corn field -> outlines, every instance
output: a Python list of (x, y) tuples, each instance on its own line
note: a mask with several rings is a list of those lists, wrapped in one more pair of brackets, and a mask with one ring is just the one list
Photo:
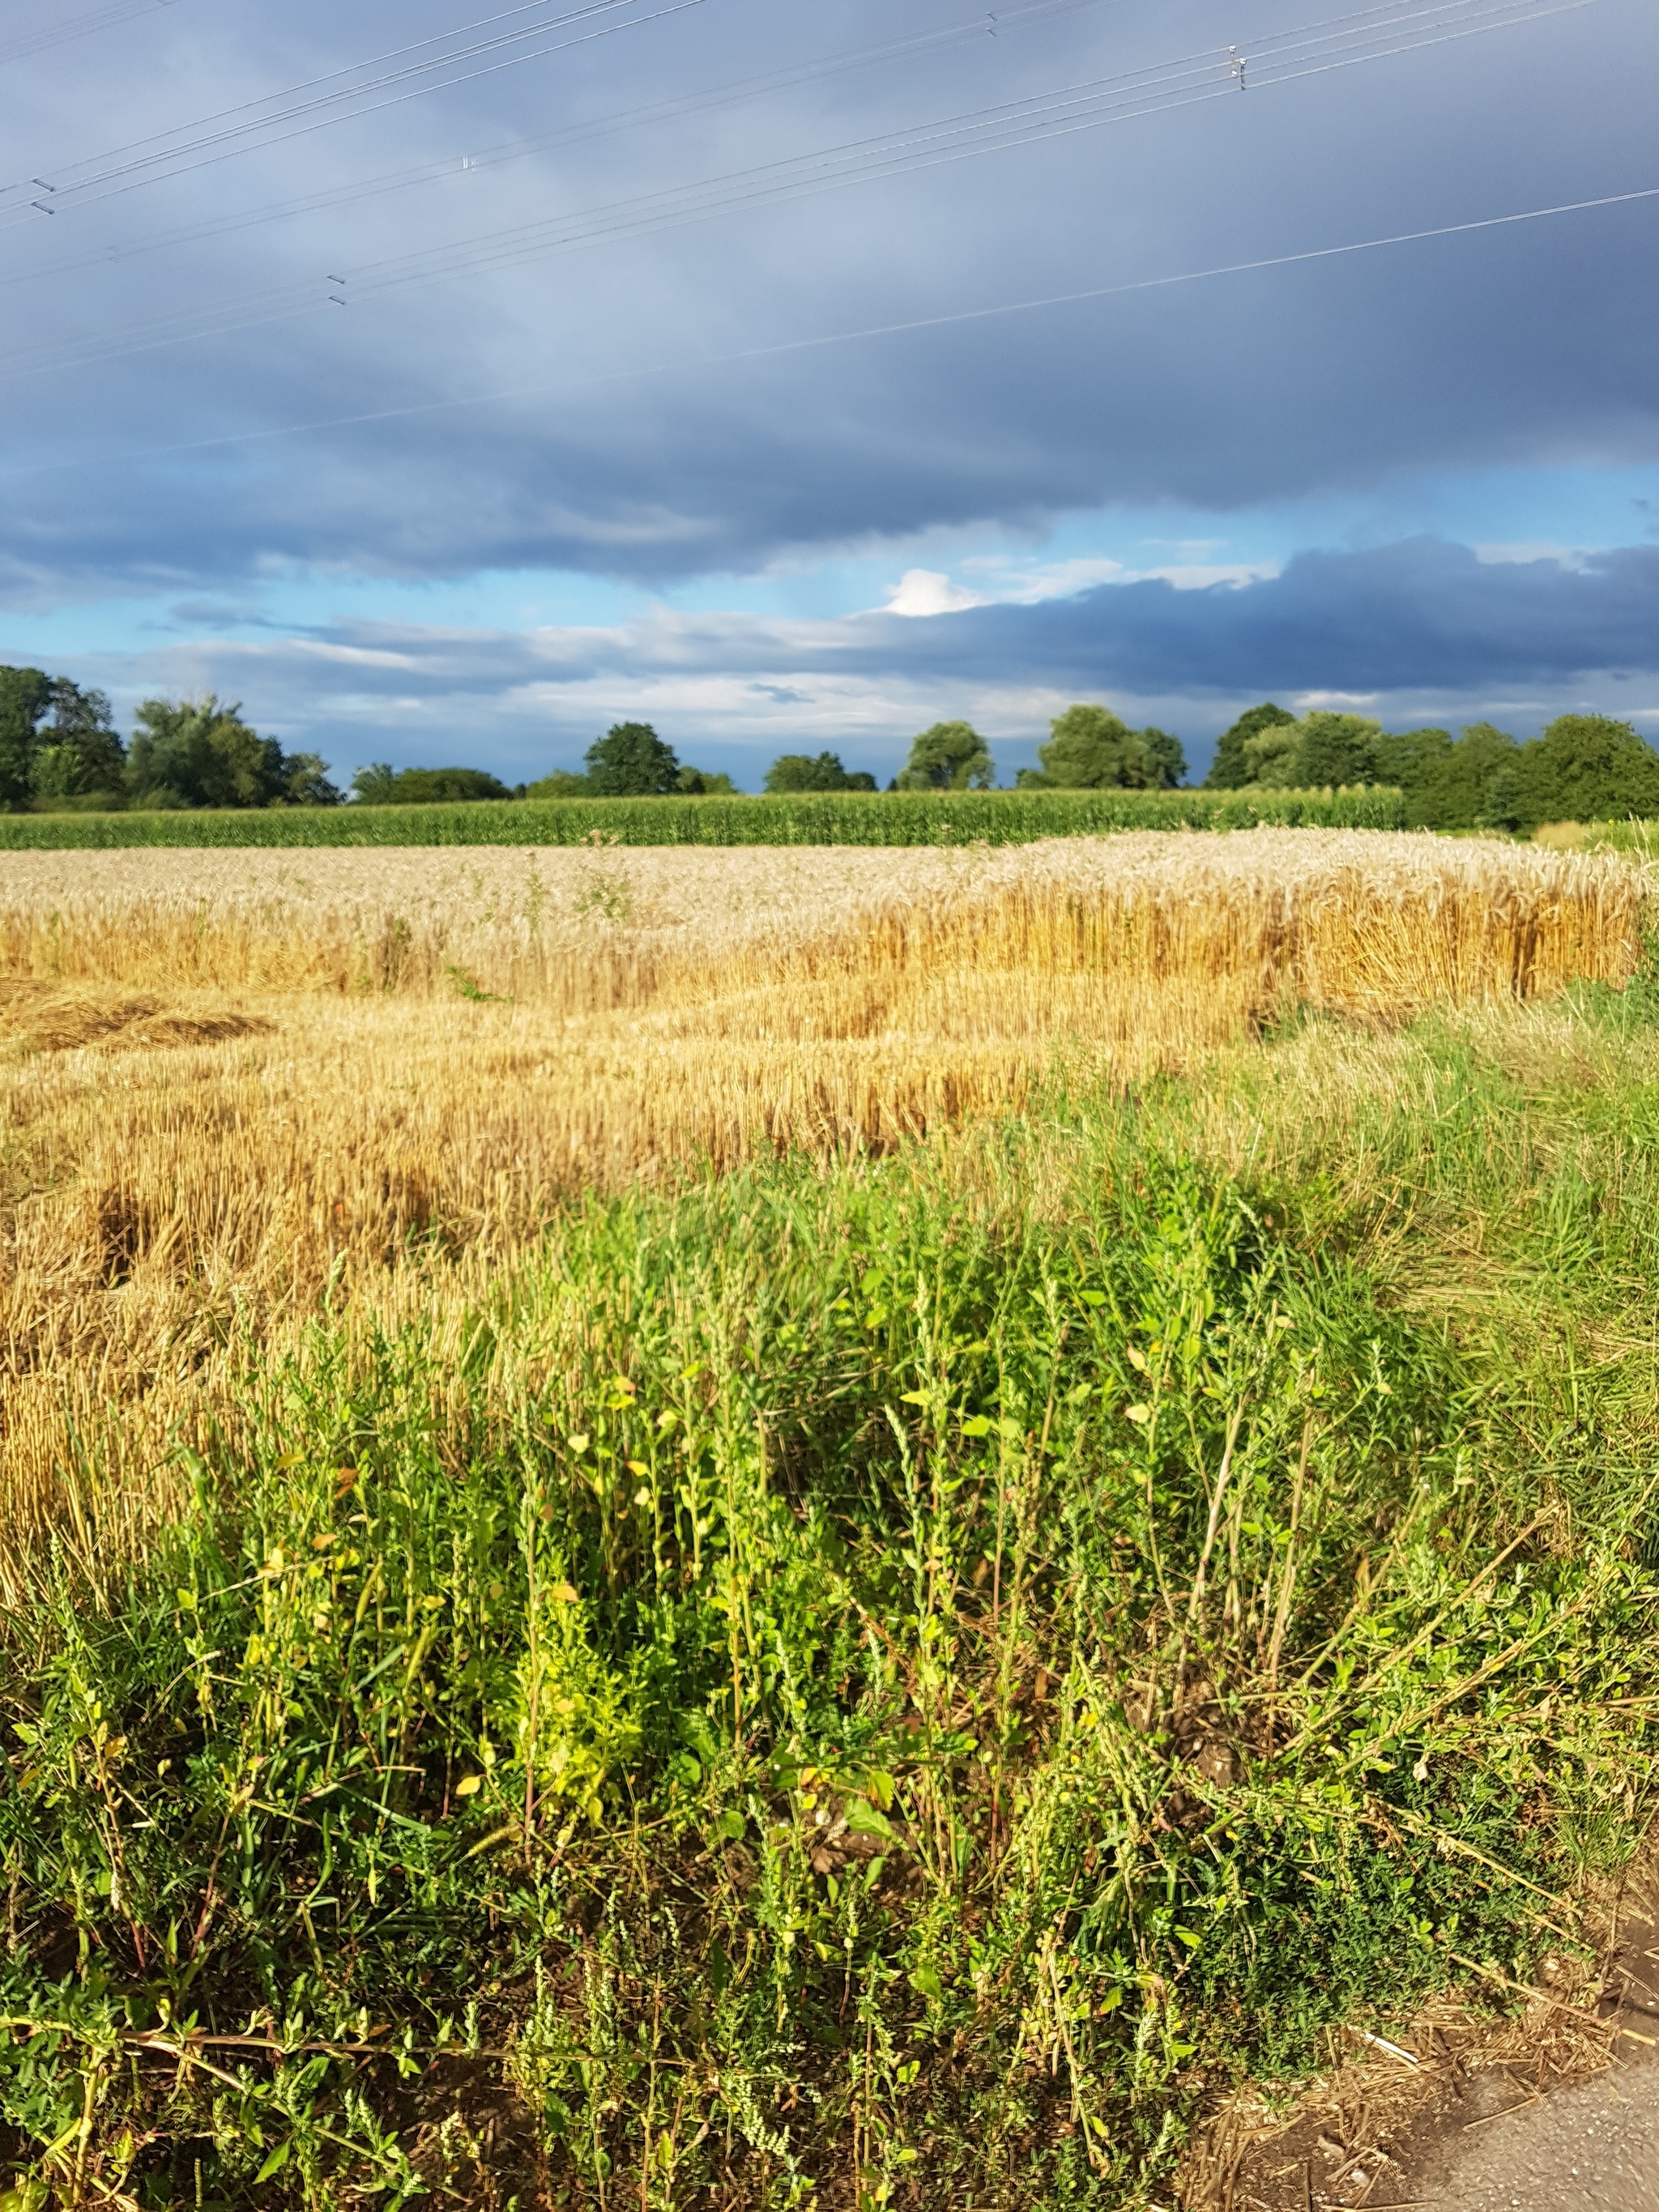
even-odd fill
[(902, 847), (1022, 843), (1042, 838), (1142, 830), (1237, 830), (1264, 825), (1389, 829), (1404, 819), (1403, 796), (1393, 788), (1367, 787), (1307, 791), (1015, 791), (557, 799), (473, 803), (0, 816), (0, 850), (82, 848), (576, 846), (597, 837), (639, 846)]

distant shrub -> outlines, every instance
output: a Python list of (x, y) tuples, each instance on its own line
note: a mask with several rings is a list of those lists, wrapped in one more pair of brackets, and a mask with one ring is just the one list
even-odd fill
[(766, 773), (763, 788), (769, 794), (790, 794), (850, 791), (873, 792), (877, 787), (876, 778), (866, 771), (848, 771), (837, 753), (825, 750), (812, 757), (801, 754), (787, 754), (775, 760)]
[(354, 775), (353, 787), (361, 805), (396, 805), (463, 803), (507, 799), (513, 795), (506, 784), (487, 771), (466, 767), (413, 768), (393, 771), (387, 764), (377, 763)]

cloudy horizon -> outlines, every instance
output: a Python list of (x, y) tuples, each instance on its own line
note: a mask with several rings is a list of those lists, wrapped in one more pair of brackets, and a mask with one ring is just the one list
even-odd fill
[(0, 452), (0, 654), (103, 686), (126, 728), (142, 696), (212, 690), (331, 765), (483, 763), (513, 781), (571, 765), (611, 720), (651, 720), (682, 755), (753, 788), (775, 752), (830, 747), (886, 779), (927, 721), (973, 720), (1008, 780), (1076, 697), (1175, 731), (1200, 775), (1218, 732), (1252, 700), (1351, 704), (1395, 726), (1493, 719), (1525, 737), (1561, 711), (1594, 707), (1659, 738), (1659, 465), (1650, 263), (1659, 199), (1499, 224), (1512, 215), (1653, 190), (1639, 132), (1659, 24), (1632, 0), (1425, 0), (1362, 10), (1314, 33), (1296, 5), (1178, 0), (1146, 19), (1114, 0), (1042, 0), (988, 15), (942, 0), (836, 0), (811, 12), (739, 0), (520, 7), (469, 31), (459, 8), (369, 0), (346, 21), (309, 0), (259, 22), (232, 0), (168, 0), (58, 19), (27, 0), (0, 27), (0, 111), (17, 175), (0, 196), (0, 374), (9, 399)]

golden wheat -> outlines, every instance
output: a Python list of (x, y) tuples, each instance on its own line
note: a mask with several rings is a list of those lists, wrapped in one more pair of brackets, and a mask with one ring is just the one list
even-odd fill
[(145, 852), (9, 854), (0, 865), (0, 976), (157, 988), (444, 995), (468, 987), (575, 1013), (781, 981), (781, 971), (825, 978), (959, 957), (971, 969), (1001, 962), (1170, 976), (1244, 972), (1382, 1004), (1547, 988), (1620, 953), (1640, 882), (1608, 856), (1365, 832), (1268, 830), (1231, 836), (1133, 835), (1000, 850), (381, 850)]
[[(790, 1147), (854, 1152), (1021, 1100), (1057, 1053), (1124, 1082), (1190, 1064), (1297, 1001), (1382, 1023), (1434, 1003), (1528, 1000), (1582, 975), (1622, 983), (1638, 958), (1642, 876), (1620, 858), (1362, 833), (1268, 831), (1236, 836), (1129, 836), (995, 852), (732, 851), (148, 853), (5, 855), (0, 873), (0, 1123), (7, 1179), (0, 1209), (0, 1429), (3, 1579), (33, 1527), (76, 1519), (117, 1552), (167, 1504), (169, 1440), (232, 1417), (225, 1346), (240, 1330), (280, 1331), (329, 1284), (364, 1295), (392, 1281), (452, 1283), (520, 1249), (573, 1190)], [(118, 1468), (91, 1498), (80, 1467)]]

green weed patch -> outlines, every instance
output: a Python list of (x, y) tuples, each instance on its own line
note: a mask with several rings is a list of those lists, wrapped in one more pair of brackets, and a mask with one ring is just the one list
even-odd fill
[(1619, 1284), (1650, 1221), (1651, 1176), (1632, 1164), (1617, 1192), (1560, 1117), (1449, 1042), (1433, 1060), (1443, 1113), (1387, 1115), (1364, 1133), (1369, 1179), (1224, 1177), (1189, 1139), (1188, 1094), (1055, 1103), (1054, 1117), (832, 1173), (791, 1161), (665, 1195), (585, 1206), (448, 1336), (324, 1312), (295, 1357), (246, 1356), (253, 1453), (195, 1460), (195, 1507), (146, 1569), (95, 1601), (66, 1559), (50, 1566), (6, 1650), (0, 1840), (10, 1924), (0, 1997), (0, 2110), (16, 2167), (76, 2203), (352, 2206), (405, 2203), (1060, 2207), (1167, 2202), (1169, 2167), (1206, 2091), (1322, 2063), (1342, 2022), (1396, 2020), (1473, 1956), (1523, 1978), (1538, 1948), (1571, 1942), (1584, 1871), (1613, 1863), (1645, 1805), (1656, 1666), (1651, 1493), (1640, 1413), (1574, 1346), (1570, 1276), (1530, 1345), (1412, 1305), (1396, 1240), (1419, 1205), (1431, 1227), (1501, 1191), (1493, 1245), (1521, 1259), (1541, 1222), (1596, 1223), (1589, 1273)]

